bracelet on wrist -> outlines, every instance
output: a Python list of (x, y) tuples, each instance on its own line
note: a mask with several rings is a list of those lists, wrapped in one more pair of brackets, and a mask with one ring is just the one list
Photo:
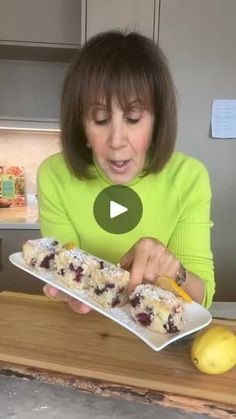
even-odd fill
[(177, 285), (181, 286), (185, 283), (187, 274), (187, 272), (183, 265), (181, 263), (177, 273), (175, 281), (176, 281)]

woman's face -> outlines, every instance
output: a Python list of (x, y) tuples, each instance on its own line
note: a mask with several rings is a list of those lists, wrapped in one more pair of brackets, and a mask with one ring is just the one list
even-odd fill
[(90, 109), (84, 120), (84, 127), (88, 143), (90, 144), (95, 161), (104, 174), (115, 184), (126, 184), (132, 181), (144, 168), (146, 153), (151, 141), (154, 122), (154, 115), (149, 111), (144, 109), (137, 100), (131, 101), (128, 111), (122, 110), (117, 102), (113, 100), (111, 106), (111, 112), (109, 112), (104, 102), (95, 103)]

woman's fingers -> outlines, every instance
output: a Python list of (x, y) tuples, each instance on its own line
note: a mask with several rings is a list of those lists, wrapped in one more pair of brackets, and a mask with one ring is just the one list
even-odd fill
[(159, 253), (157, 250), (156, 254), (151, 256), (148, 261), (145, 273), (145, 275), (144, 279), (151, 282), (155, 281), (155, 279), (159, 276), (169, 276), (175, 278), (177, 272), (179, 268), (179, 263), (177, 259), (167, 250), (164, 247)]
[(169, 254), (163, 262), (162, 266), (161, 264), (160, 272), (162, 275), (171, 276), (169, 277), (175, 278), (179, 269), (180, 265), (180, 263), (170, 252)]
[(69, 306), (76, 312), (81, 314), (85, 314), (92, 310), (92, 308), (85, 304), (80, 302), (72, 297), (62, 292), (56, 288), (50, 285), (45, 285), (43, 289), (44, 292), (47, 297), (57, 299), (55, 300), (68, 302)]
[(64, 301), (68, 301), (70, 297), (61, 291), (56, 288), (52, 286), (47, 284), (48, 285), (45, 285), (43, 289), (44, 293), (47, 297), (56, 299), (57, 300)]
[(78, 301), (78, 300), (71, 298), (68, 302), (70, 307), (76, 312), (82, 314), (86, 314), (92, 310), (93, 309), (89, 306), (85, 304)]
[(127, 269), (128, 270), (132, 264), (133, 255), (134, 249), (134, 247), (132, 247), (128, 252), (121, 257), (120, 261), (119, 261), (121, 266), (123, 269)]
[(122, 267), (130, 271), (129, 292), (130, 292), (139, 284), (147, 282), (154, 282), (157, 277), (161, 275), (167, 275), (175, 278), (176, 274), (178, 271), (180, 263), (176, 257), (158, 240), (149, 237), (140, 239), (121, 259), (120, 262)]
[(132, 266), (130, 274), (130, 278), (128, 290), (129, 293), (132, 292), (135, 287), (143, 282), (143, 280), (145, 273), (147, 263), (148, 259), (148, 254), (142, 246), (137, 246), (133, 253)]

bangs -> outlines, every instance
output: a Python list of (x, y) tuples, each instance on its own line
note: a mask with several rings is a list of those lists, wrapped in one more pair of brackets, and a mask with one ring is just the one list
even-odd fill
[(131, 107), (131, 102), (136, 101), (145, 109), (150, 110), (154, 109), (154, 100), (153, 96), (154, 88), (154, 84), (151, 77), (146, 74), (145, 69), (132, 66), (131, 63), (121, 63), (117, 57), (117, 60), (107, 63), (93, 66), (87, 73), (83, 85), (82, 96), (82, 100), (81, 102), (83, 107), (82, 111), (83, 115), (86, 115), (90, 108), (96, 103), (104, 103), (110, 112), (111, 110), (111, 102), (115, 99), (123, 111), (127, 111)]

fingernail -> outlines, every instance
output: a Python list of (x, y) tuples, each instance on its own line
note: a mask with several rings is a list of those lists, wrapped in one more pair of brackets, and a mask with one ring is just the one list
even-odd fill
[(90, 307), (86, 305), (80, 303), (79, 302), (78, 307), (80, 310), (81, 314), (86, 314), (90, 311)]
[(50, 299), (55, 301), (56, 299), (56, 298), (50, 295), (50, 288), (48, 293), (48, 289), (45, 285), (43, 288), (43, 292), (45, 293), (46, 297)]

